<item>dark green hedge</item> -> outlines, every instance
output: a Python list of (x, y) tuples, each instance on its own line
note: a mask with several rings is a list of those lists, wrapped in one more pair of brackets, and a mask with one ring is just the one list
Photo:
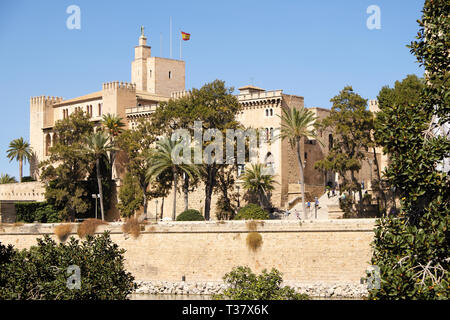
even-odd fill
[(183, 212), (179, 215), (178, 216), (176, 220), (179, 221), (204, 221), (204, 218), (198, 210), (192, 209), (190, 209)]
[[(124, 250), (110, 240), (110, 233), (106, 232), (100, 235), (88, 236), (86, 240), (80, 241), (73, 237), (66, 243), (57, 243), (47, 235), (37, 239), (37, 245), (29, 249), (19, 250), (15, 249), (10, 246), (6, 247), (0, 243), (0, 300), (122, 300), (127, 299), (136, 287), (133, 282), (134, 278), (131, 273), (127, 272), (124, 266)], [(74, 284), (73, 266), (80, 271), (79, 286), (71, 289), (67, 284)]]
[(16, 221), (19, 221), (28, 223), (32, 223), (35, 221), (42, 223), (55, 223), (61, 221), (58, 211), (51, 205), (46, 202), (19, 202), (15, 203), (16, 215)]
[(239, 209), (239, 210), (235, 218), (235, 220), (248, 220), (252, 219), (257, 220), (268, 220), (269, 218), (269, 214), (263, 209), (259, 206), (255, 204), (249, 204)]

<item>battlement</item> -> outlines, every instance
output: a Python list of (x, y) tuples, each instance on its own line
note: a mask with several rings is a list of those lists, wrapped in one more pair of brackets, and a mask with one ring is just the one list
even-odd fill
[(60, 102), (64, 99), (62, 97), (46, 96), (38, 96), (36, 97), (31, 97), (30, 100), (30, 104), (55, 104)]
[(136, 84), (132, 83), (125, 82), (114, 81), (112, 82), (103, 83), (102, 86), (102, 90), (113, 90), (124, 89), (134, 91), (136, 91)]
[(369, 111), (374, 112), (378, 112), (379, 110), (378, 100), (374, 99), (376, 100), (369, 100)]
[(180, 91), (172, 92), (171, 94), (171, 98), (173, 99), (177, 99), (187, 96), (188, 96), (192, 93), (190, 91), (182, 90), (184, 91)]

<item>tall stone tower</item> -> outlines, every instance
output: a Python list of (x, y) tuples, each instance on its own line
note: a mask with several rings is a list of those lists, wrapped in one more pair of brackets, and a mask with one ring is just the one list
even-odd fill
[(142, 32), (139, 38), (139, 45), (135, 47), (135, 58), (131, 65), (131, 82), (135, 84), (137, 91), (145, 91), (157, 95), (168, 97), (174, 92), (185, 91), (185, 61), (158, 57), (151, 57), (151, 47), (147, 45), (147, 39)]

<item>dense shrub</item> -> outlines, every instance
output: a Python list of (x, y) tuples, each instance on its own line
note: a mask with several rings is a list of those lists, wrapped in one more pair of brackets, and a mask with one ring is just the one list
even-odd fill
[(269, 219), (269, 214), (263, 209), (259, 206), (255, 204), (249, 204), (241, 208), (238, 212), (235, 218), (235, 220), (244, 220), (242, 219), (248, 220), (252, 219), (257, 220), (265, 220)]
[(19, 202), (15, 203), (16, 215), (16, 221), (20, 221), (29, 223), (33, 223), (35, 221), (42, 223), (55, 223), (61, 221), (58, 211), (50, 204), (46, 202)]
[[(52, 300), (125, 299), (134, 289), (134, 277), (124, 269), (124, 251), (111, 241), (109, 233), (105, 233), (94, 237), (89, 236), (86, 240), (81, 242), (71, 237), (67, 244), (58, 244), (47, 235), (43, 238), (38, 239), (38, 244), (30, 249), (9, 251), (0, 245), (0, 299), (45, 299)], [(67, 271), (70, 265), (75, 265), (79, 267), (81, 272), (81, 285), (79, 289), (70, 289), (67, 285), (70, 281)]]
[(204, 218), (198, 210), (192, 209), (190, 209), (183, 212), (179, 215), (178, 215), (176, 220), (179, 221), (204, 221)]
[(281, 287), (282, 281), (282, 275), (278, 270), (273, 268), (270, 272), (263, 270), (261, 275), (255, 275), (249, 267), (238, 266), (223, 277), (224, 282), (231, 286), (223, 292), (225, 293), (219, 295), (215, 295), (213, 299), (250, 300), (305, 300), (309, 299), (307, 295), (296, 293), (293, 288), (287, 286)]

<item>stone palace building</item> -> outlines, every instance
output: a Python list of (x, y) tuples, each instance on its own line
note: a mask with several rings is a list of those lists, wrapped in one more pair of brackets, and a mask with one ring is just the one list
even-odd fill
[[(36, 156), (30, 164), (31, 175), (39, 180), (38, 163), (48, 157), (50, 148), (57, 139), (53, 132), (54, 122), (68, 117), (74, 110), (83, 110), (90, 116), (91, 120), (99, 126), (103, 115), (110, 113), (122, 117), (126, 123), (128, 129), (133, 129), (138, 118), (145, 117), (152, 113), (161, 102), (185, 95), (185, 61), (152, 56), (150, 47), (147, 43), (147, 38), (142, 34), (139, 38), (139, 45), (135, 47), (135, 57), (131, 64), (131, 82), (116, 81), (103, 83), (100, 90), (72, 99), (64, 99), (60, 97), (39, 96), (30, 98), (30, 144)], [(304, 108), (304, 100), (302, 96), (287, 94), (280, 90), (266, 90), (250, 85), (240, 87), (237, 96), (239, 102), (243, 107), (237, 118), (245, 127), (264, 128), (269, 141), (273, 138), (274, 131), (281, 126), (280, 116), (283, 108)], [(276, 207), (290, 209), (300, 201), (299, 169), (296, 155), (286, 140), (271, 140), (265, 153), (258, 155), (259, 161), (273, 167), (277, 183), (271, 195), (271, 201)], [(323, 173), (313, 168), (315, 162), (325, 157), (333, 142), (333, 132), (322, 132), (320, 138), (322, 143), (312, 140), (303, 141), (301, 146), (305, 177), (306, 190), (310, 197), (323, 195), (326, 184), (334, 185), (338, 177), (334, 172)], [(38, 183), (33, 184), (33, 194), (28, 190), (13, 192), (0, 188), (0, 200), (43, 200), (43, 186)], [(156, 199), (149, 202), (148, 210), (149, 218), (161, 212), (161, 204), (164, 203), (164, 217), (170, 217), (173, 193), (163, 201)], [(204, 188), (200, 187), (190, 195), (190, 207), (202, 211), (204, 203)], [(369, 182), (375, 168), (369, 161), (364, 161), (363, 167), (359, 173), (359, 180)], [(320, 120), (328, 115), (329, 110), (320, 108), (309, 108)], [(124, 172), (123, 168), (115, 168), (116, 185), (120, 188)], [(107, 214), (107, 220), (117, 220), (120, 216), (114, 205)], [(178, 194), (177, 213), (181, 213), (184, 205), (181, 194)], [(215, 203), (217, 199), (213, 196), (211, 216), (214, 220)], [(371, 101), (369, 107), (375, 111), (377, 107), (375, 101)], [(239, 196), (242, 204), (243, 189), (238, 187)], [(380, 163), (382, 156), (379, 149), (377, 155)], [(239, 168), (239, 175), (243, 168)]]

